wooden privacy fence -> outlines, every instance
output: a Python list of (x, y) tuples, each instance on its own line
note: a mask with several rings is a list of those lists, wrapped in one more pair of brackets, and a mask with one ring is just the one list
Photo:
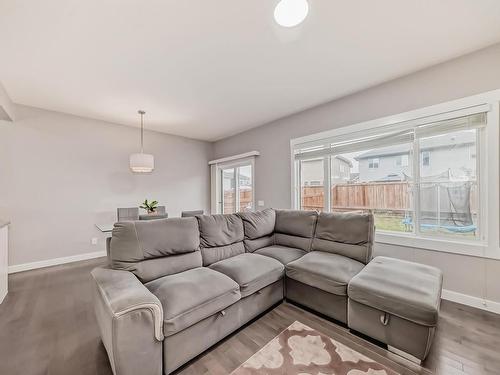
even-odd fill
[(235, 208), (236, 202), (236, 198), (234, 190), (225, 190), (224, 193), (224, 202), (223, 213), (229, 213), (247, 211), (248, 205), (252, 203), (252, 190), (244, 190), (240, 191), (240, 206), (236, 211)]
[[(401, 212), (412, 210), (412, 203), (411, 188), (409, 182), (401, 182), (377, 182), (350, 184), (337, 184), (332, 186), (331, 195), (331, 208), (341, 210), (366, 210), (371, 209), (397, 211)], [(322, 211), (324, 208), (324, 186), (315, 186), (313, 187), (302, 187), (301, 203), (304, 210), (315, 210)], [(475, 214), (477, 211), (477, 188), (474, 184), (469, 195), (470, 205), (470, 211)], [(449, 199), (443, 198), (442, 203), (443, 212), (448, 211), (445, 206), (449, 206)], [(421, 202), (423, 208), (429, 202)], [(431, 203), (434, 207), (437, 203)], [(430, 209), (437, 209), (437, 206)]]
[(409, 185), (407, 182), (385, 182), (381, 183), (357, 184), (340, 184), (332, 186), (332, 195), (331, 199), (332, 207), (340, 209), (385, 209), (399, 211), (409, 210), (410, 206)]
[(302, 187), (301, 192), (301, 208), (305, 210), (313, 210), (322, 211), (324, 208), (324, 186), (315, 186), (313, 187)]
[[(336, 209), (345, 210), (385, 209), (395, 211), (404, 211), (410, 209), (410, 203), (409, 184), (406, 182), (374, 182), (372, 183), (346, 184), (337, 184), (332, 187), (331, 194), (331, 206)], [(302, 208), (308, 210), (323, 210), (324, 204), (324, 190), (323, 186), (315, 186), (313, 187), (303, 187), (301, 198)]]

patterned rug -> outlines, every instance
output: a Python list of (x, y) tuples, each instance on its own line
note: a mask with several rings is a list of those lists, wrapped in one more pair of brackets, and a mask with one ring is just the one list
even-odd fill
[(232, 373), (232, 375), (354, 375), (397, 375), (397, 373), (383, 365), (342, 344), (299, 322), (295, 322), (282, 332)]

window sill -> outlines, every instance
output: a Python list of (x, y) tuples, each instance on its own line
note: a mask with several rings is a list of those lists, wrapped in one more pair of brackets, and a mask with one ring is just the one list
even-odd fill
[(403, 234), (378, 231), (375, 236), (375, 242), (377, 243), (408, 247), (427, 250), (444, 252), (479, 257), (493, 258), (497, 259), (500, 258), (499, 254), (492, 255), (488, 253), (488, 247), (486, 243), (479, 241), (460, 241), (445, 239), (441, 239), (418, 236), (411, 234)]

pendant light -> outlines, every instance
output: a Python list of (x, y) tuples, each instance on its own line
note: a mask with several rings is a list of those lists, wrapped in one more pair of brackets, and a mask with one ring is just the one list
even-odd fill
[(151, 154), (146, 154), (143, 152), (144, 130), (144, 123), (143, 118), (146, 112), (140, 109), (138, 112), (141, 117), (141, 153), (130, 154), (130, 168), (132, 172), (137, 173), (151, 173), (154, 169), (154, 156)]

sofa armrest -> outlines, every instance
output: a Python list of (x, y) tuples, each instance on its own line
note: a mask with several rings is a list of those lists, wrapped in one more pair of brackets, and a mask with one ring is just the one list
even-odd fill
[(115, 375), (130, 374), (138, 374), (158, 375), (162, 374), (163, 310), (160, 301), (131, 272), (104, 268), (96, 268), (91, 273), (94, 283), (93, 299), (95, 312), (103, 343), (108, 353), (112, 368)]

